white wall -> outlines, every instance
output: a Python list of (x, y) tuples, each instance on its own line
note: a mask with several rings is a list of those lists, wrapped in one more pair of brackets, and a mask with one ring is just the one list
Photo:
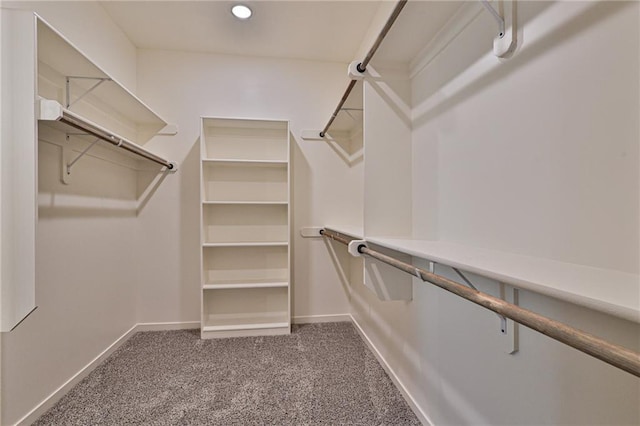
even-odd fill
[[(561, 3), (519, 2), (522, 47), (512, 59), (499, 62), (490, 52), (495, 23), (483, 12), (423, 70), (416, 70), (412, 82), (413, 238), (438, 239), (638, 274), (639, 135), (639, 8), (637, 2)], [(424, 414), (434, 424), (639, 424), (640, 379), (520, 326), (520, 351), (507, 356), (496, 315), (414, 279), (412, 302), (381, 302), (363, 286), (360, 269), (353, 268), (351, 304), (353, 316), (397, 375)], [(640, 327), (634, 323), (522, 290), (519, 305), (638, 351), (640, 347)], [(480, 290), (498, 295), (498, 283), (470, 275)], [(457, 280), (451, 269), (439, 265), (436, 272)]]
[(152, 148), (181, 163), (177, 174), (166, 179), (142, 211), (138, 247), (140, 266), (138, 304), (138, 322), (199, 321), (199, 196), (198, 192), (199, 144), (199, 116), (280, 119), (291, 120), (293, 203), (293, 316), (344, 314), (348, 312), (347, 298), (321, 239), (307, 240), (299, 236), (299, 227), (324, 225), (325, 221), (345, 215), (360, 215), (361, 207), (353, 209), (348, 205), (331, 201), (350, 199), (348, 194), (361, 192), (356, 182), (350, 181), (350, 169), (325, 142), (304, 141), (299, 136), (302, 129), (319, 129), (323, 127), (347, 83), (346, 67), (342, 64), (149, 50), (140, 50), (138, 62), (138, 91), (161, 115), (180, 126), (179, 136), (172, 138), (156, 138), (150, 142)]
[[(36, 302), (39, 308), (13, 331), (2, 334), (2, 424), (13, 424), (33, 409), (103, 351), (135, 323), (135, 282), (137, 275), (135, 246), (137, 193), (135, 165), (120, 158), (114, 160), (128, 166), (124, 167), (86, 156), (73, 167), (74, 182), (66, 187), (60, 183), (60, 148), (50, 143), (39, 141), (39, 218), (36, 237)], [(102, 67), (131, 88), (135, 88), (136, 68), (134, 47), (109, 19), (98, 4), (89, 2), (3, 2), (1, 6), (34, 10), (74, 42)], [(40, 137), (60, 145), (64, 143), (64, 135), (41, 128)], [(86, 142), (73, 141), (76, 150), (86, 146)], [(96, 149), (91, 153), (109, 157), (109, 153)]]

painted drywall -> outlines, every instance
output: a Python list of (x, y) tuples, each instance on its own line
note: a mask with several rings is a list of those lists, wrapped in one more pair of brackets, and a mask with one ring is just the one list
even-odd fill
[[(135, 245), (137, 197), (137, 180), (136, 163), (96, 148), (73, 167), (73, 183), (68, 186), (61, 185), (61, 145), (65, 144), (64, 135), (41, 127), (39, 147), (39, 218), (36, 234), (36, 310), (11, 332), (2, 333), (2, 383), (2, 424), (13, 424), (29, 413), (135, 324), (135, 281), (137, 277)], [(107, 17), (98, 4), (89, 2), (3, 2), (1, 6), (34, 10), (87, 53), (97, 63), (131, 88), (135, 88), (135, 49), (121, 32)], [(76, 155), (88, 143), (71, 140)], [(94, 156), (102, 156), (109, 161), (100, 160)]]
[[(512, 59), (500, 61), (490, 53), (495, 24), (487, 13), (480, 14), (422, 70), (413, 70), (412, 87), (412, 233), (414, 238), (449, 240), (471, 245), (623, 271), (638, 273), (638, 141), (639, 87), (638, 4), (630, 2), (518, 2), (522, 46)], [(519, 351), (512, 356), (504, 352), (512, 340), (500, 334), (498, 316), (414, 278), (412, 301), (381, 302), (363, 286), (361, 268), (355, 267), (350, 278), (352, 315), (416, 403), (426, 420), (435, 424), (639, 424), (640, 383), (637, 378), (525, 328), (519, 326)], [(635, 350), (640, 350), (639, 324), (521, 290), (519, 305)], [(470, 280), (481, 290), (498, 296), (499, 284), (469, 273)], [(451, 269), (438, 265), (435, 272), (459, 280)], [(424, 261), (414, 258), (415, 265), (425, 266)], [(368, 148), (365, 123), (365, 156)]]
[(353, 217), (353, 222), (360, 222), (361, 207), (353, 208), (349, 201), (351, 193), (361, 193), (357, 180), (351, 180), (352, 169), (326, 142), (301, 140), (300, 135), (302, 129), (319, 129), (323, 127), (347, 83), (345, 64), (259, 58), (151, 50), (140, 50), (138, 56), (138, 92), (166, 118), (180, 127), (176, 137), (157, 137), (148, 143), (153, 150), (181, 163), (177, 174), (167, 177), (140, 213), (140, 227), (137, 259), (140, 265), (138, 304), (138, 322), (176, 321), (199, 321), (199, 178), (199, 137), (201, 116), (276, 119), (290, 120), (291, 138), (293, 220), (292, 225), (293, 260), (292, 317), (319, 315), (344, 314), (348, 312), (347, 296), (321, 239), (302, 239), (298, 228), (305, 226), (321, 226), (328, 222)]
[(117, 25), (113, 21), (98, 2), (88, 1), (4, 1), (0, 1), (0, 7), (14, 9), (30, 10), (36, 13), (70, 40), (84, 53), (112, 77), (130, 90), (135, 92), (136, 86), (136, 48)]

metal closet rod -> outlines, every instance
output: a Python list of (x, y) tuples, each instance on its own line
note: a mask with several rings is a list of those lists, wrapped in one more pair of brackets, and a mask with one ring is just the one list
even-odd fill
[[(534, 330), (636, 376), (640, 378), (640, 354), (626, 348), (611, 343), (582, 331), (482, 292), (470, 288), (442, 276), (432, 273), (362, 245), (357, 250), (362, 254), (373, 258), (410, 274), (490, 310), (511, 319), (516, 322)], [(322, 229), (320, 235), (346, 245), (355, 238), (349, 237), (327, 229)]]
[(166, 167), (170, 170), (174, 169), (175, 164), (146, 150), (139, 146), (125, 139), (113, 135), (101, 128), (90, 124), (66, 110), (65, 110), (58, 121), (62, 122), (83, 132), (89, 134), (120, 148)]
[[(378, 35), (374, 43), (368, 52), (363, 61), (358, 64), (356, 68), (358, 72), (363, 73), (384, 39), (404, 7), (408, 0), (399, 0), (390, 16), (382, 29)], [(338, 105), (334, 111), (328, 122), (318, 136), (324, 137), (326, 133), (339, 113), (355, 85), (358, 80), (351, 80), (347, 88)]]

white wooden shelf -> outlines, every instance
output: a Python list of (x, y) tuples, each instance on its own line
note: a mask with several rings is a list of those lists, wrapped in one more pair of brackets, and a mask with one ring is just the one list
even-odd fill
[(220, 200), (218, 201), (203, 201), (202, 204), (205, 205), (286, 205), (289, 203), (286, 201), (267, 201), (241, 200), (237, 201), (227, 200)]
[(267, 288), (286, 288), (288, 285), (288, 281), (267, 281), (263, 282), (255, 281), (241, 281), (237, 282), (231, 283), (207, 284), (203, 285), (203, 290), (214, 290), (237, 289)]
[(635, 322), (640, 322), (640, 276), (615, 270), (609, 270), (492, 250), (472, 247), (443, 241), (434, 241), (372, 237), (367, 237), (366, 241), (394, 250), (491, 278), (497, 281), (573, 303)]
[(289, 163), (285, 160), (262, 160), (240, 159), (230, 159), (210, 158), (202, 159), (203, 163), (209, 164), (232, 165), (249, 165), (269, 167), (286, 167)]
[[(136, 143), (142, 145), (166, 125), (166, 121), (135, 95), (115, 79), (111, 77), (77, 47), (43, 20), (38, 18), (37, 23), (38, 95), (46, 99), (55, 100), (64, 105), (66, 104), (66, 94), (67, 77), (83, 77), (70, 79), (69, 85), (71, 92), (70, 100), (72, 105), (69, 109), (91, 121), (110, 129)], [(92, 79), (108, 79), (101, 84), (76, 103), (74, 102), (98, 81)]]
[[(225, 325), (221, 325), (203, 326), (201, 330), (205, 332), (224, 331), (251, 330), (261, 329), (284, 328), (289, 328), (289, 323), (285, 321), (283, 322), (269, 322), (263, 323), (257, 322), (261, 318), (249, 318), (246, 323), (240, 324), (230, 323)], [(239, 321), (235, 318), (228, 321)]]
[(288, 246), (288, 242), (284, 241), (268, 241), (264, 242), (256, 241), (248, 241), (246, 242), (223, 242), (207, 243), (203, 243), (203, 247), (240, 247), (276, 247), (281, 246), (285, 247)]

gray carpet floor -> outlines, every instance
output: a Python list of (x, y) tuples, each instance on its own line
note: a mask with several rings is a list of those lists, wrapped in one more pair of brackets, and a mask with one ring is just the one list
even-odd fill
[(199, 339), (199, 330), (191, 330), (137, 333), (33, 424), (38, 425), (353, 425), (420, 425), (419, 421), (349, 322), (293, 326), (292, 335), (204, 340)]

